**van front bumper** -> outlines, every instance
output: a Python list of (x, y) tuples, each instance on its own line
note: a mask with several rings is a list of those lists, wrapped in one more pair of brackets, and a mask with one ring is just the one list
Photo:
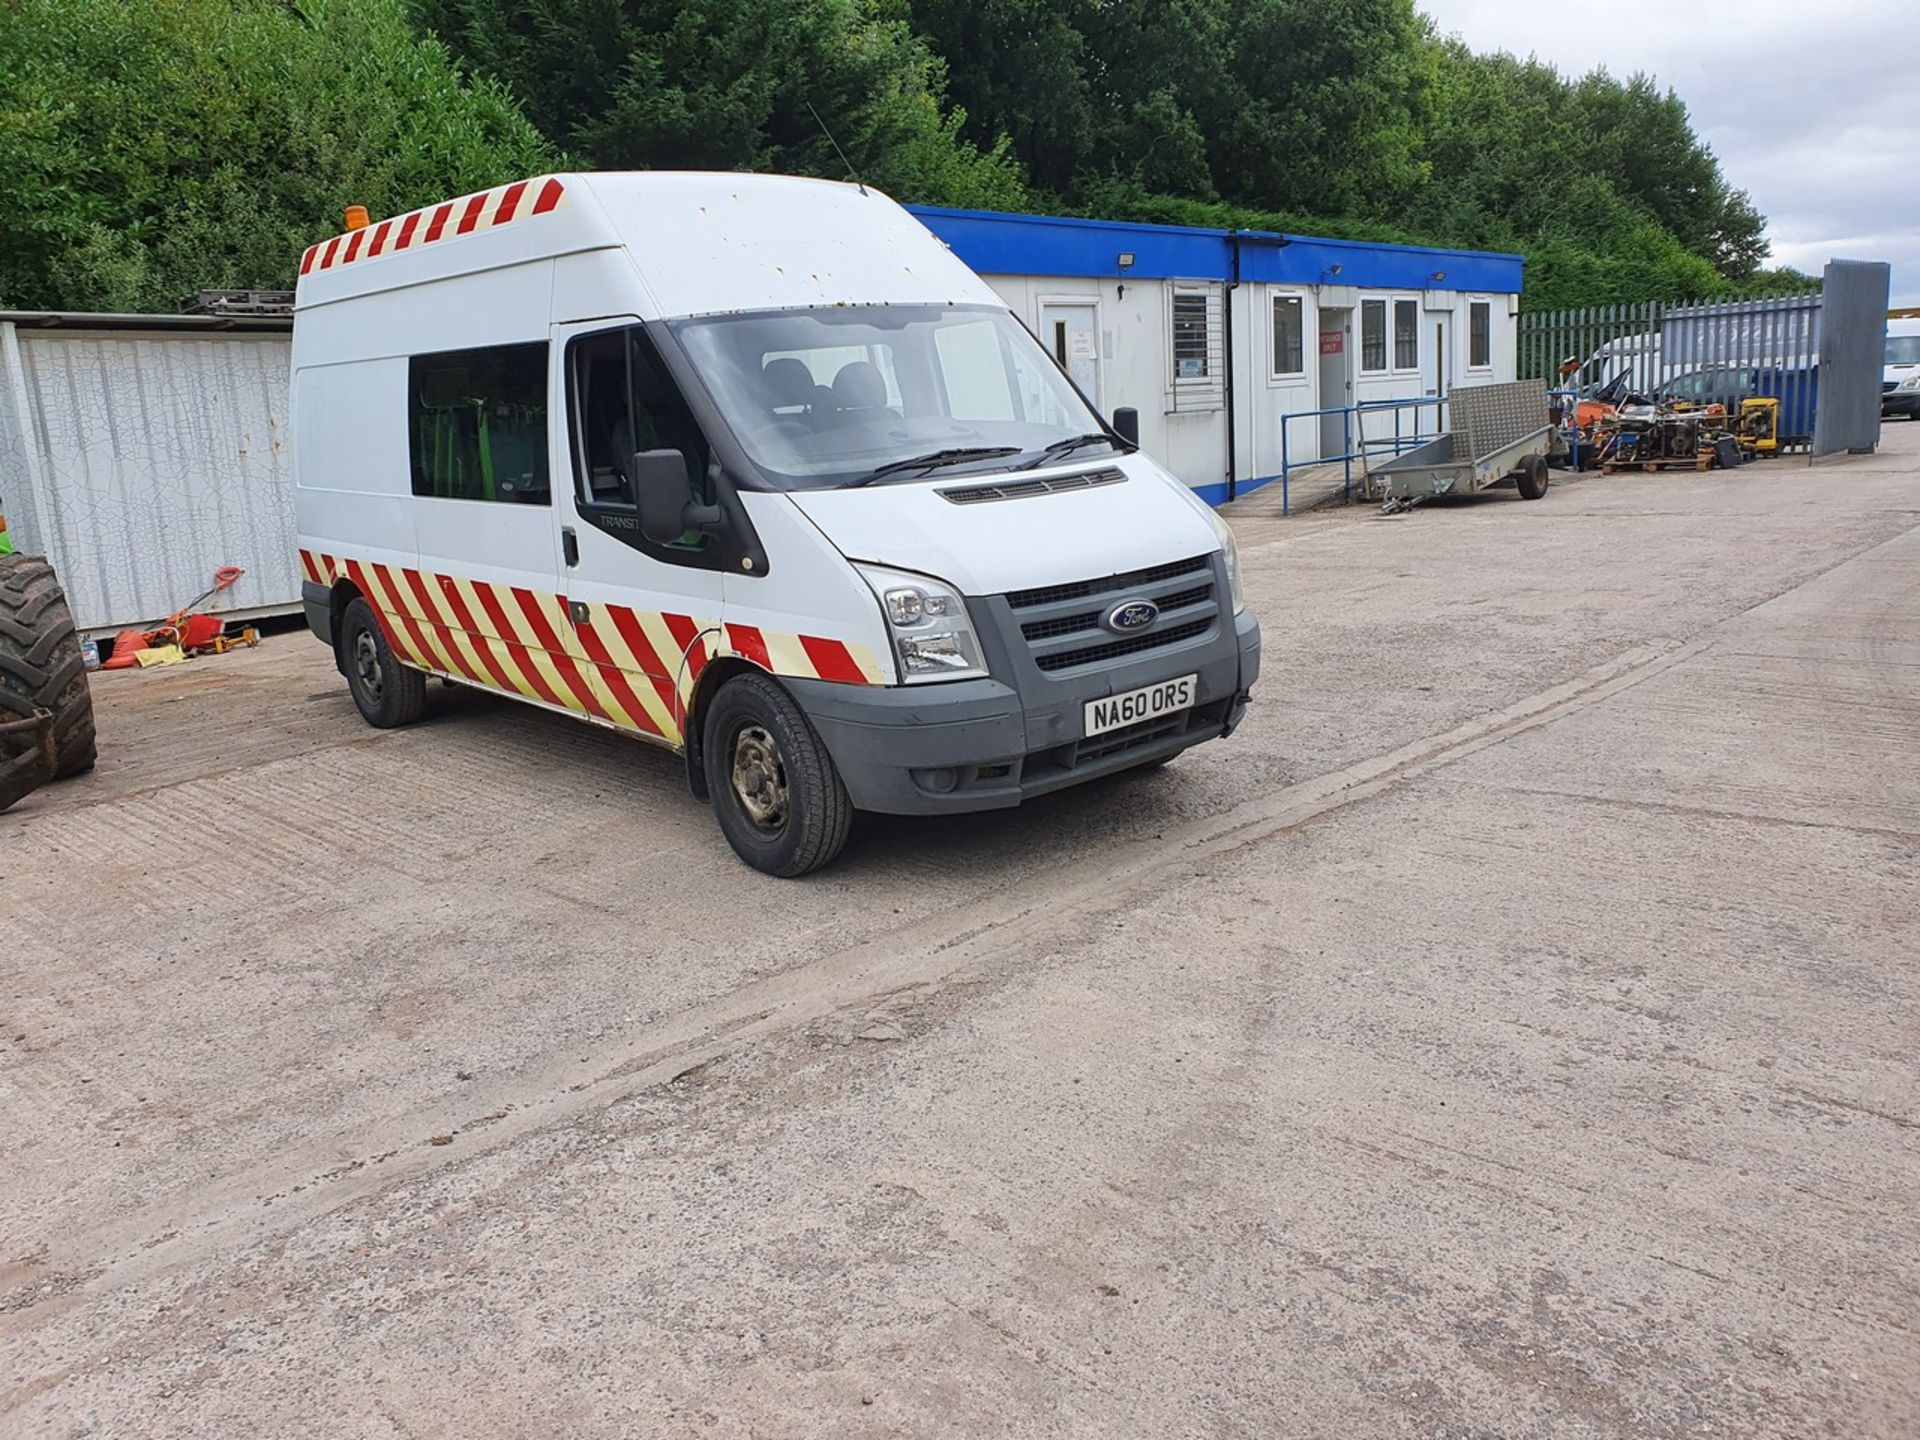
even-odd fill
[[(1032, 797), (1176, 755), (1191, 746), (1230, 734), (1244, 714), (1260, 664), (1260, 633), (1251, 613), (1223, 618), (1202, 641), (1077, 676), (1042, 676), (1030, 667), (995, 665), (995, 675), (1013, 673), (1014, 685), (996, 678), (899, 687), (869, 687), (796, 679), (783, 680), (823, 738), (855, 808), (882, 813), (929, 815), (1014, 807)], [(1082, 732), (1085, 703), (1186, 674), (1197, 675), (1195, 703), (1184, 711), (1087, 739)]]

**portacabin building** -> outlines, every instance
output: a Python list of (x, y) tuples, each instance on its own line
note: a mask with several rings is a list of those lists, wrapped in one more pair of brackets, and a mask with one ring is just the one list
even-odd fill
[(1282, 467), (1339, 457), (1358, 444), (1357, 421), (1372, 438), (1436, 425), (1436, 412), (1382, 409), (1347, 416), (1345, 406), (1446, 395), (1458, 387), (1514, 379), (1523, 260), (1519, 255), (1189, 227), (924, 207), (908, 207), (1006, 300), (1105, 415), (1125, 406), (1137, 410), (1143, 446), (1211, 503), (1237, 498), (1278, 477)]

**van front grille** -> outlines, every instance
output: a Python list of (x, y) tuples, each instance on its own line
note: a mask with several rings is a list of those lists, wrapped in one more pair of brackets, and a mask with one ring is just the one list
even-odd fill
[(1105, 643), (1036, 656), (1036, 662), (1041, 670), (1051, 672), (1107, 662), (1172, 645), (1204, 634), (1211, 628), (1213, 621), (1211, 617)]
[[(1221, 615), (1213, 556), (1203, 555), (1099, 578), (1011, 592), (1004, 597), (1036, 668), (1049, 674), (1114, 664), (1211, 633)], [(1136, 599), (1150, 602), (1159, 611), (1152, 624), (1137, 633), (1115, 634), (1103, 622), (1116, 606)]]
[[(1103, 610), (1083, 610), (1072, 614), (1022, 623), (1022, 632), (1028, 642), (1084, 632), (1101, 633)], [(1164, 597), (1155, 597), (1155, 602), (1163, 614), (1207, 602), (1211, 599), (1213, 588), (1211, 581), (1205, 584), (1189, 588)]]
[(1206, 573), (1210, 570), (1210, 556), (1202, 556), (1098, 579), (1012, 592), (1005, 597), (1014, 610), (1031, 609), (1064, 601), (1110, 595), (1117, 601), (1128, 593), (1169, 580)]

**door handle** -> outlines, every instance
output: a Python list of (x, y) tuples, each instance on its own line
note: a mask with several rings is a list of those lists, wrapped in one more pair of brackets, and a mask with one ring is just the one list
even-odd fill
[(569, 526), (562, 529), (563, 558), (566, 565), (570, 567), (578, 566), (579, 561), (579, 550), (577, 532)]
[(584, 626), (591, 623), (591, 610), (588, 603), (575, 600), (568, 600), (568, 610), (570, 619), (577, 626)]

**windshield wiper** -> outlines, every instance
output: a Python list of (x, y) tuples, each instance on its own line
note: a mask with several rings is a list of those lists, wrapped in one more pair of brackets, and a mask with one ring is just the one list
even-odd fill
[(1035, 459), (1015, 468), (1023, 470), (1035, 468), (1062, 457), (1080, 448), (1096, 443), (1106, 443), (1119, 450), (1121, 444), (1106, 432), (1090, 432), (1066, 438), (1047, 445)]
[(866, 485), (890, 475), (917, 469), (928, 470), (967, 460), (996, 458), (1021, 453), (1019, 446), (971, 446), (949, 448), (887, 463), (873, 469), (868, 475), (846, 482), (841, 488), (855, 488)]

